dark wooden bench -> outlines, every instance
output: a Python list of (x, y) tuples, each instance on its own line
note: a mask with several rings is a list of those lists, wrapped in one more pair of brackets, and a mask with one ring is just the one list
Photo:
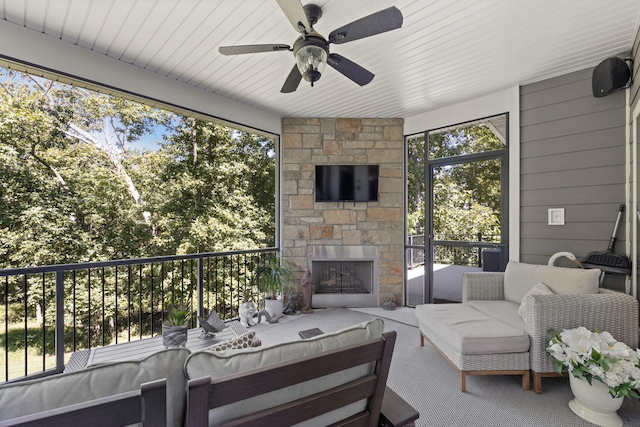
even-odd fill
[[(189, 427), (201, 427), (208, 426), (209, 410), (231, 404), (240, 402), (244, 400), (345, 370), (368, 363), (374, 363), (373, 373), (332, 388), (241, 417), (222, 425), (231, 426), (240, 426), (291, 425), (325, 414), (343, 406), (366, 399), (367, 403), (365, 410), (341, 421), (340, 425), (366, 425), (374, 427), (380, 425), (403, 425), (393, 423), (398, 421), (408, 425), (418, 418), (418, 413), (386, 386), (392, 354), (396, 338), (396, 332), (386, 332), (381, 338), (305, 357), (219, 378), (204, 377), (189, 381), (187, 400), (187, 418)], [(391, 419), (381, 417), (381, 410), (385, 396), (389, 399), (388, 405), (397, 405), (399, 401), (404, 402), (404, 413), (390, 415)]]

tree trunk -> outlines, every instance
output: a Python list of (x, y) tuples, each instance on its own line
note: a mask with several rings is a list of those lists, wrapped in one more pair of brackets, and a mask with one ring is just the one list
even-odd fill
[[(77, 140), (90, 144), (102, 151), (106, 153), (111, 163), (119, 174), (123, 177), (127, 185), (128, 191), (136, 203), (141, 206), (145, 204), (143, 199), (130, 176), (120, 161), (117, 154), (111, 145), (107, 141), (108, 146), (104, 147), (95, 137), (78, 126), (70, 122), (69, 126), (72, 132), (68, 131), (64, 131), (66, 135)], [(149, 224), (150, 220), (150, 212), (145, 211), (142, 213), (145, 224)]]

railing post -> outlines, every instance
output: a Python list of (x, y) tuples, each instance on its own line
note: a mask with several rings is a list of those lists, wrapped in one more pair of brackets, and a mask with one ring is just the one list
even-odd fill
[[(409, 269), (413, 270), (413, 248), (410, 248), (409, 259)], [(413, 244), (413, 235), (409, 235), (409, 245), (412, 246)]]
[(59, 269), (56, 273), (56, 292), (55, 301), (56, 307), (55, 334), (55, 346), (56, 368), (61, 371), (64, 369), (65, 341), (64, 332), (64, 271)]
[[(478, 267), (482, 267), (482, 247), (478, 247)], [(480, 232), (477, 233), (477, 238), (478, 242), (482, 242), (482, 233)]]
[(197, 258), (197, 264), (198, 272), (197, 276), (198, 296), (198, 315), (204, 318), (207, 316), (204, 313), (204, 290), (203, 288), (204, 278), (203, 257), (201, 256)]

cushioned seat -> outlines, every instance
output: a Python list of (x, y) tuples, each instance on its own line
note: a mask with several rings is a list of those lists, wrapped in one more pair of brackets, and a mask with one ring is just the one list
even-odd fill
[(524, 352), (529, 350), (529, 336), (525, 331), (490, 317), (470, 306), (463, 304), (433, 304), (416, 306), (416, 315), (419, 321), (427, 322), (429, 328), (458, 351), (464, 354), (486, 354)]
[(505, 323), (520, 330), (525, 330), (526, 328), (525, 322), (519, 313), (519, 305), (513, 303), (509, 301), (489, 301), (478, 300), (474, 301), (467, 301), (466, 305), (470, 306), (483, 313), (497, 320)]

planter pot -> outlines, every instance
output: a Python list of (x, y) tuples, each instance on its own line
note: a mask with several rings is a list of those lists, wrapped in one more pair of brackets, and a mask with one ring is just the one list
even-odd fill
[(186, 344), (188, 336), (188, 325), (182, 325), (176, 326), (165, 323), (163, 326), (163, 344), (166, 348), (177, 347), (184, 347)]
[(265, 309), (269, 314), (273, 320), (277, 319), (282, 316), (283, 306), (282, 300), (272, 299), (265, 299)]
[(583, 419), (597, 425), (605, 427), (619, 427), (623, 425), (623, 421), (617, 414), (617, 410), (621, 407), (624, 397), (614, 398), (609, 394), (608, 387), (600, 381), (593, 380), (591, 385), (584, 379), (575, 377), (569, 373), (570, 386), (575, 398), (569, 402), (570, 409), (577, 415)]

